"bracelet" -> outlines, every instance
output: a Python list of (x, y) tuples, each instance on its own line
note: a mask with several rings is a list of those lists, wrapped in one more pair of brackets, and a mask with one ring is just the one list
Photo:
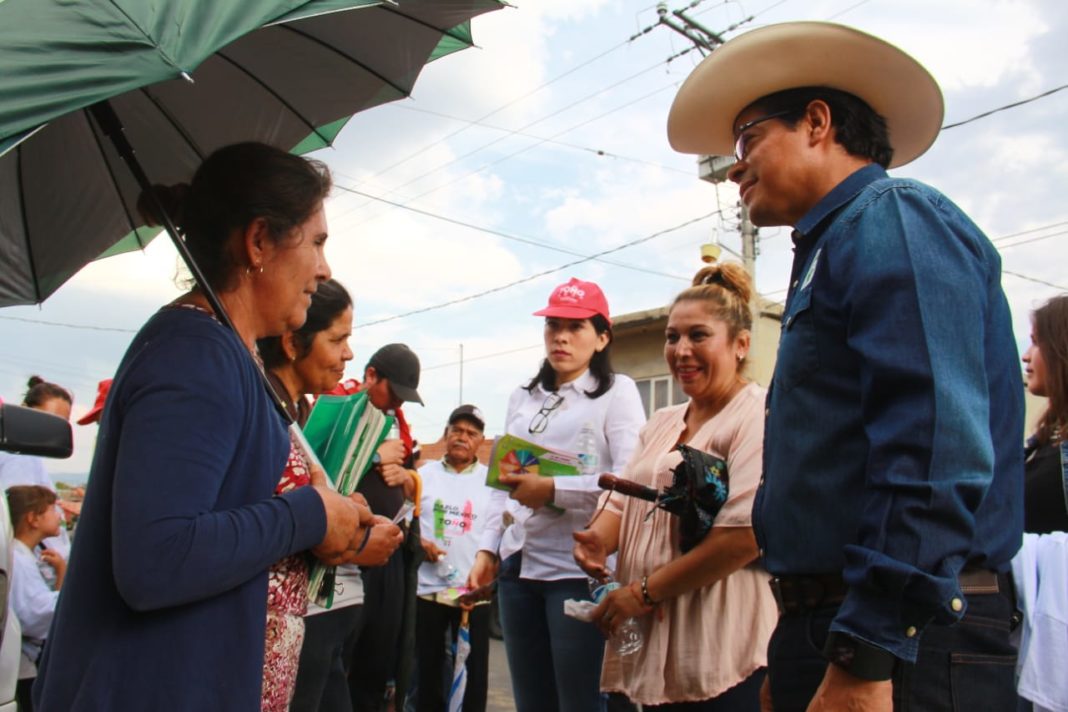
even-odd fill
[(359, 555), (366, 547), (369, 541), (371, 534), (372, 527), (368, 525), (365, 529), (365, 533), (361, 542), (359, 546), (355, 551), (355, 555)]
[(652, 599), (648, 590), (648, 575), (644, 575), (641, 580), (641, 591), (643, 603), (648, 606), (654, 606), (658, 604), (658, 602)]

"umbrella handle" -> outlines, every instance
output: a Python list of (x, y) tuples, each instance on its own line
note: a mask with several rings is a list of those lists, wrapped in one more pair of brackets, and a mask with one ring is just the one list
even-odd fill
[(461, 615), (461, 627), (469, 627), (470, 609), (464, 608)]
[(417, 470), (412, 469), (408, 472), (413, 479), (415, 487), (414, 492), (414, 504), (413, 517), (419, 517), (421, 513), (422, 480)]

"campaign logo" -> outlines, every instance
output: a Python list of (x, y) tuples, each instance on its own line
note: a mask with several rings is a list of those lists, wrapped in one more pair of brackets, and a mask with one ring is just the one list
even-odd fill
[(581, 288), (574, 285), (564, 285), (558, 291), (557, 296), (562, 300), (567, 300), (577, 302), (583, 300), (585, 297), (585, 291)]

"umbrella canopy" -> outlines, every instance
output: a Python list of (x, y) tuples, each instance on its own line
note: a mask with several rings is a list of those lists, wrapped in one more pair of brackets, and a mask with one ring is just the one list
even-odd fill
[(328, 146), (351, 114), (408, 95), (426, 62), (471, 44), (469, 19), (501, 5), (500, 0), (401, 0), (397, 4), (357, 0), (169, 0), (165, 3), (146, 3), (141, 0), (0, 0), (0, 211), (0, 306), (40, 302), (83, 266), (101, 255), (143, 246), (157, 231), (142, 226), (135, 205), (141, 190), (98, 123), (90, 107), (105, 100), (111, 105), (151, 182), (167, 184), (188, 181), (201, 161), (216, 148), (235, 142), (256, 140), (302, 152)]

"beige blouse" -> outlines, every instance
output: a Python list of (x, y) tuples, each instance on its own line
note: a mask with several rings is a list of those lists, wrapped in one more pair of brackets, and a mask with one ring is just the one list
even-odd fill
[[(660, 603), (650, 615), (642, 618), (646, 641), (639, 652), (621, 658), (607, 645), (601, 682), (602, 690), (621, 692), (633, 701), (648, 705), (705, 700), (718, 696), (766, 665), (766, 647), (778, 616), (765, 571), (755, 562), (719, 582)], [(691, 446), (727, 459), (730, 497), (713, 522), (716, 527), (751, 526), (751, 511), (762, 468), (765, 389), (750, 383), (686, 442)], [(677, 518), (656, 508), (650, 503), (615, 493), (606, 493), (607, 509), (622, 516), (617, 579), (624, 584), (637, 580), (681, 555), (678, 545)], [(686, 403), (657, 411), (640, 433), (638, 445), (623, 477), (660, 489), (672, 483), (671, 469), (680, 464), (681, 456), (674, 448), (685, 426)]]

